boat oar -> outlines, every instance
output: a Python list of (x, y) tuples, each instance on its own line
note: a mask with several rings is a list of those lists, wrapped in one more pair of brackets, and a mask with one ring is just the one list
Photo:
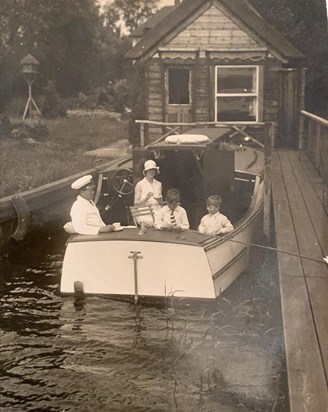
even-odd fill
[(323, 257), (323, 260), (307, 256), (301, 254), (288, 251), (281, 249), (263, 245), (240, 241), (233, 239), (227, 239), (227, 241), (229, 241), (249, 246), (252, 246), (269, 250), (283, 253), (297, 257), (310, 260), (321, 263), (327, 263), (328, 265), (328, 255), (327, 257)]

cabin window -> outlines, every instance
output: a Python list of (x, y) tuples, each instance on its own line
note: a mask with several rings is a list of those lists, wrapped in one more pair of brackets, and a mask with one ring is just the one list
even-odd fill
[(216, 121), (221, 122), (259, 122), (258, 108), (259, 88), (259, 66), (216, 66), (216, 83), (215, 87), (216, 91)]
[(168, 104), (190, 104), (190, 68), (168, 68)]

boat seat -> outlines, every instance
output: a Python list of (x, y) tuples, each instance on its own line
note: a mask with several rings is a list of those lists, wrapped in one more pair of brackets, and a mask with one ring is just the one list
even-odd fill
[(143, 217), (150, 217), (153, 223), (154, 221), (154, 212), (151, 206), (149, 205), (143, 205), (139, 206), (129, 206), (130, 210), (134, 223), (136, 226), (140, 226), (140, 222), (141, 222)]

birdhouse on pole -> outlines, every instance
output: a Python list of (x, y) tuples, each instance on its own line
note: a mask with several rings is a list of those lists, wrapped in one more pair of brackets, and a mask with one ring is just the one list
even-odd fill
[(28, 99), (25, 108), (23, 116), (23, 121), (26, 117), (27, 113), (29, 113), (29, 119), (33, 118), (32, 117), (33, 106), (38, 113), (38, 114), (42, 114), (41, 113), (37, 105), (32, 96), (32, 86), (35, 80), (38, 73), (39, 73), (38, 68), (39, 64), (38, 60), (34, 58), (31, 54), (29, 54), (23, 58), (20, 63), (21, 67), (21, 71), (27, 83), (28, 87)]

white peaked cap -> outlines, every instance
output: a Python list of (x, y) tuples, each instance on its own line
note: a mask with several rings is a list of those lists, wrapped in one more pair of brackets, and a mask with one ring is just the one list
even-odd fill
[(92, 175), (86, 175), (78, 179), (71, 184), (71, 188), (75, 190), (80, 189), (85, 186), (89, 184), (92, 180)]

